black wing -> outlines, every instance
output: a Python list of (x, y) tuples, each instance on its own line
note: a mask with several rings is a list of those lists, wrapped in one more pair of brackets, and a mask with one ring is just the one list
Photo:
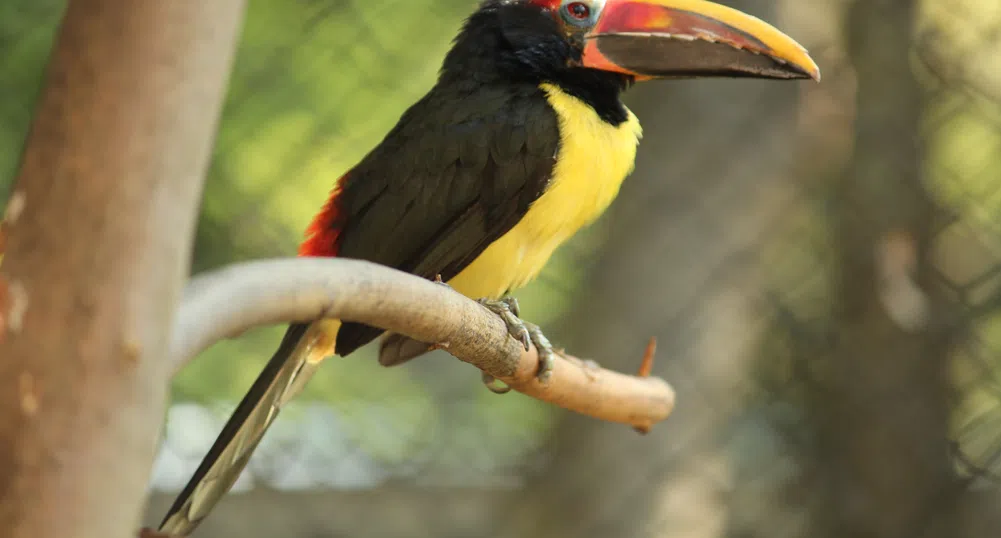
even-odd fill
[[(458, 274), (490, 244), (513, 227), (545, 189), (552, 173), (560, 141), (558, 119), (539, 87), (529, 86), (483, 87), (465, 92), (436, 88), (407, 112), (386, 139), (350, 172), (342, 188), (339, 209), (344, 221), (337, 256), (367, 260), (429, 278), (439, 275), (446, 281)], [(355, 323), (345, 323), (340, 329), (336, 344), (337, 354), (346, 355), (377, 337), (383, 330)]]

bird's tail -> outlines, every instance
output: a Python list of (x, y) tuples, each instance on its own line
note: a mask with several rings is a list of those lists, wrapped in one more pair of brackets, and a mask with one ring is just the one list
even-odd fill
[(236, 481), (265, 432), (273, 422), (282, 406), (300, 392), (323, 359), (333, 353), (339, 322), (332, 320), (325, 320), (309, 324), (291, 324), (279, 347), (231, 416), (191, 479), (175, 500), (160, 526), (160, 531), (173, 536), (188, 536)]

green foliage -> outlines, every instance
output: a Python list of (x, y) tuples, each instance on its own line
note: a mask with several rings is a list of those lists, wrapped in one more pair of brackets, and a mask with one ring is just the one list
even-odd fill
[(420, 3), (393, 3), (287, 2), (276, 0), (252, 0), (231, 84), (206, 195), (196, 253), (196, 270), (215, 266), (238, 257), (293, 254), (301, 232), (339, 177), (375, 145), (410, 103), (416, 100), (433, 82), (440, 61), (468, 6), (467, 2), (444, 2), (433, 13)]
[(34, 1), (16, 0), (0, 3), (0, 63), (2, 70), (0, 77), (0, 150), (0, 200), (6, 200), (10, 184), (16, 172), (24, 139), (28, 131), (33, 110), (58, 21), (64, 5), (63, 1), (41, 0)]
[[(381, 140), (402, 112), (433, 84), (441, 59), (473, 1), (449, 0), (432, 3), (313, 0), (251, 0), (206, 186), (196, 242), (193, 272), (199, 272), (239, 260), (294, 254), (302, 231), (340, 176)], [(0, 54), (5, 74), (0, 79), (0, 119), (0, 200), (4, 200), (15, 172), (64, 2), (48, 0), (14, 0), (0, 4)], [(355, 407), (377, 405), (404, 419), (399, 425), (445, 420), (434, 410), (426, 380), (413, 379), (413, 368), (382, 369), (369, 351), (364, 350), (353, 357), (328, 362), (307, 389), (304, 398), (330, 402), (350, 418)], [(256, 330), (212, 347), (179, 375), (173, 387), (176, 400), (236, 402), (251, 383), (280, 340), (283, 327)], [(546, 408), (527, 398), (497, 398), (478, 386), (478, 374), (468, 366), (463, 391), (473, 394), (470, 412), (481, 415), (492, 436), (535, 437), (548, 426)], [(523, 294), (526, 312), (536, 321), (549, 321), (565, 307), (566, 293), (576, 282), (580, 264), (565, 260), (554, 262), (558, 272)], [(389, 450), (368, 428), (360, 411), (357, 429), (374, 447)]]

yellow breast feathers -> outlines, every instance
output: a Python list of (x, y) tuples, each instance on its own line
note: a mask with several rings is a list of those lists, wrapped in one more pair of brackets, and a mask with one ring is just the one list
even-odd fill
[(542, 84), (541, 87), (559, 118), (561, 145), (551, 181), (545, 193), (534, 202), (526, 214), (509, 232), (493, 243), (458, 275), (448, 283), (465, 296), (498, 298), (507, 291), (523, 286), (539, 274), (555, 250), (584, 226), (592, 222), (604, 212), (617, 195), (624, 179), (633, 169), (637, 146), (643, 132), (637, 119), (630, 111), (626, 122), (615, 127), (603, 121), (589, 105), (550, 84)]

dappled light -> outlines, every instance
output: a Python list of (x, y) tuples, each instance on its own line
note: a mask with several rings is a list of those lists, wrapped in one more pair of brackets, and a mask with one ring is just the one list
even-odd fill
[[(299, 397), (285, 407), (233, 488), (192, 536), (260, 538), (477, 536), (487, 538), (798, 537), (1001, 537), (1001, 113), (1001, 4), (993, 0), (734, 0), (722, 2), (773, 24), (807, 48), (823, 74), (820, 82), (726, 79), (645, 81), (623, 95), (644, 128), (635, 169), (606, 213), (558, 250), (537, 279), (516, 292), (523, 318), (541, 326), (556, 348), (572, 355), (575, 380), (587, 379), (590, 358), (608, 372), (636, 375), (652, 337), (658, 345), (651, 372), (671, 385), (651, 389), (650, 403), (670, 390), (671, 406), (610, 423), (567, 411), (531, 391), (497, 396), (483, 387), (480, 370), (451, 356), (447, 345), (395, 368), (379, 366), (379, 343), (324, 361)], [(477, 1), (250, 0), (205, 183), (191, 262), (192, 275), (258, 259), (295, 256), (306, 228), (340, 178), (360, 162), (435, 83), (444, 56)], [(176, 374), (148, 489), (150, 503), (142, 524), (156, 528), (281, 340), (285, 326), (256, 327), (213, 344)], [(55, 0), (9, 0), (0, 6), (0, 200), (9, 203), (65, 4)], [(0, 343), (7, 331), (10, 289), (0, 277)]]

